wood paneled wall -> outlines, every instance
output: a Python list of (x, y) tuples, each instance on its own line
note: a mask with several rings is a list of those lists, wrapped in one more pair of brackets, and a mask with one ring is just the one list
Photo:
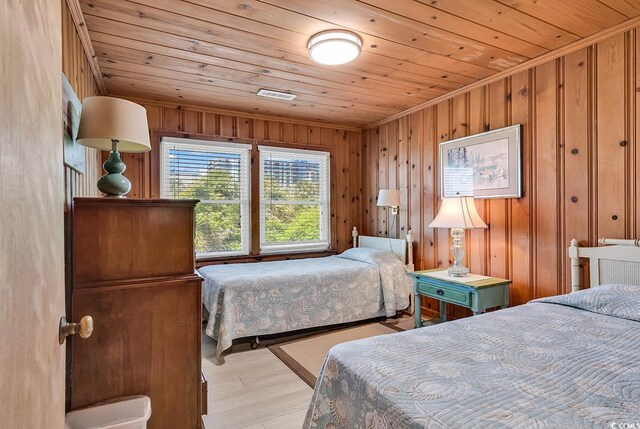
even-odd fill
[[(71, 321), (71, 292), (72, 288), (71, 259), (71, 208), (74, 197), (85, 196), (98, 196), (98, 191), (96, 185), (97, 180), (102, 174), (100, 152), (91, 148), (85, 148), (85, 173), (81, 174), (63, 164), (63, 159), (59, 160), (64, 173), (64, 224), (65, 246), (65, 290), (66, 316)], [(67, 4), (66, 0), (60, 0), (61, 6), (62, 28), (62, 71), (69, 81), (76, 94), (80, 100), (88, 96), (98, 95), (98, 91), (72, 17)], [(70, 342), (67, 342), (66, 365), (67, 372), (66, 389), (66, 404), (68, 410), (70, 405), (70, 373), (71, 363)], [(62, 146), (62, 134), (58, 143)]]
[[(473, 272), (512, 279), (511, 302), (515, 306), (531, 299), (570, 291), (569, 264), (566, 250), (572, 237), (578, 239), (582, 245), (594, 245), (599, 237), (633, 238), (640, 234), (640, 186), (638, 138), (640, 127), (637, 111), (640, 106), (640, 31), (632, 30), (589, 47), (363, 132), (363, 174), (364, 234), (384, 234), (389, 228), (389, 217), (385, 209), (376, 208), (376, 195), (379, 188), (400, 188), (402, 203), (396, 226), (389, 232), (393, 237), (412, 229), (416, 236), (415, 260), (418, 269), (449, 266), (449, 230), (435, 230), (427, 227), (437, 212), (439, 201), (438, 146), (441, 142), (514, 124), (523, 124), (523, 199), (476, 200), (477, 209), (491, 229), (467, 232), (467, 264)], [(433, 303), (425, 301), (424, 306), (435, 308)]]
[[(145, 106), (147, 112), (150, 130), (184, 133), (185, 137), (201, 135), (219, 138), (223, 141), (234, 138), (281, 143), (282, 147), (304, 148), (309, 147), (325, 147), (332, 153), (331, 166), (331, 196), (332, 248), (342, 251), (351, 246), (352, 240), (351, 229), (355, 226), (361, 229), (360, 197), (361, 193), (360, 176), (361, 167), (360, 156), (362, 144), (361, 135), (359, 131), (297, 123), (225, 114), (204, 108), (183, 108), (179, 106), (148, 101), (133, 100)], [(124, 174), (132, 183), (132, 189), (128, 196), (135, 198), (159, 198), (159, 195), (154, 195), (153, 184), (159, 182), (159, 172), (153, 169), (151, 159), (159, 154), (152, 152), (139, 154), (122, 154), (127, 169)]]
[[(69, 9), (66, 0), (61, 0), (62, 12), (62, 44), (63, 48), (62, 71), (69, 81), (80, 100), (89, 96), (99, 95), (87, 58), (84, 52)], [(65, 211), (70, 207), (73, 197), (80, 196), (98, 196), (98, 191), (96, 187), (96, 180), (102, 175), (102, 171), (99, 151), (91, 148), (85, 148), (86, 166), (85, 173), (81, 174), (70, 168), (64, 166), (65, 178)]]

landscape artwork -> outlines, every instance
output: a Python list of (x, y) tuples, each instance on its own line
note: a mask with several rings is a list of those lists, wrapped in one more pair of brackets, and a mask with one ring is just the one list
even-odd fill
[(520, 171), (520, 126), (518, 125), (446, 142), (441, 144), (441, 160), (442, 196), (446, 197), (471, 195), (477, 198), (508, 198), (521, 196)]
[(478, 190), (508, 187), (509, 168), (508, 157), (508, 139), (503, 139), (492, 142), (479, 144), (471, 146), (452, 149), (448, 150), (447, 159), (447, 168), (466, 169), (471, 170), (473, 181), (473, 189)]
[(85, 151), (83, 146), (79, 145), (76, 141), (79, 127), (80, 117), (82, 107), (81, 103), (70, 84), (64, 73), (62, 77), (63, 91), (62, 90), (63, 97), (62, 101), (63, 109), (63, 152), (64, 164), (80, 173), (84, 174), (85, 170)]

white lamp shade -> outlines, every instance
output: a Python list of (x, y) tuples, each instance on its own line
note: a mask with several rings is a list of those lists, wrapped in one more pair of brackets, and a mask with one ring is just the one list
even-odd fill
[(85, 98), (82, 103), (82, 109), (77, 141), (81, 145), (108, 151), (112, 149), (112, 140), (118, 140), (118, 150), (122, 152), (145, 152), (151, 150), (146, 112), (145, 108), (135, 103), (126, 100), (110, 97), (97, 96)]
[(395, 189), (380, 189), (377, 202), (377, 206), (386, 207), (400, 207), (400, 191)]
[(473, 197), (467, 196), (461, 197), (443, 197), (441, 206), (435, 219), (430, 223), (429, 227), (434, 228), (458, 228), (465, 229), (488, 228), (477, 212)]
[(308, 49), (310, 58), (318, 63), (326, 65), (338, 65), (347, 63), (357, 58), (361, 54), (362, 39), (356, 34), (348, 31), (340, 30), (328, 30), (312, 36), (308, 43)]

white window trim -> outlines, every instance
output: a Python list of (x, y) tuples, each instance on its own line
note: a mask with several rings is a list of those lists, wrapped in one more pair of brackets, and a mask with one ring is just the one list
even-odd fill
[(251, 154), (252, 146), (248, 144), (203, 140), (190, 139), (173, 137), (162, 137), (160, 143), (160, 192), (161, 198), (171, 198), (165, 194), (166, 190), (164, 189), (166, 169), (164, 157), (168, 153), (166, 148), (170, 145), (178, 144), (184, 147), (189, 146), (196, 148), (205, 148), (209, 149), (213, 148), (219, 152), (223, 152), (236, 154), (242, 151), (241, 156), (247, 156), (246, 162), (242, 162), (245, 166), (246, 186), (241, 187), (241, 192), (246, 192), (246, 198), (231, 200), (201, 200), (199, 204), (240, 204), (242, 220), (241, 227), (241, 243), (242, 249), (238, 251), (204, 252), (196, 252), (196, 260), (216, 257), (243, 256), (250, 254), (251, 244), (251, 182)]
[[(331, 161), (330, 152), (321, 151), (263, 146), (258, 146), (259, 154), (259, 168), (260, 228), (260, 254), (291, 253), (306, 251), (322, 251), (330, 248), (331, 234), (330, 204), (331, 198), (331, 188), (330, 183)], [(326, 197), (325, 201), (307, 200), (297, 200), (293, 201), (283, 200), (278, 202), (283, 204), (306, 205), (316, 205), (320, 206), (320, 212), (324, 219), (320, 218), (320, 240), (290, 242), (292, 243), (271, 243), (266, 241), (266, 202), (264, 198), (264, 170), (263, 153), (295, 154), (297, 159), (305, 159), (316, 161), (326, 162), (325, 173), (320, 176), (320, 187), (325, 190)]]

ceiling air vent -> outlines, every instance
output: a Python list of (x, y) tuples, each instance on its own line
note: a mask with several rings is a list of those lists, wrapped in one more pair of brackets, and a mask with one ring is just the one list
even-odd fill
[(290, 101), (296, 98), (298, 96), (295, 94), (286, 93), (270, 90), (264, 89), (260, 89), (256, 94), (256, 95), (264, 97), (277, 99), (282, 100)]

